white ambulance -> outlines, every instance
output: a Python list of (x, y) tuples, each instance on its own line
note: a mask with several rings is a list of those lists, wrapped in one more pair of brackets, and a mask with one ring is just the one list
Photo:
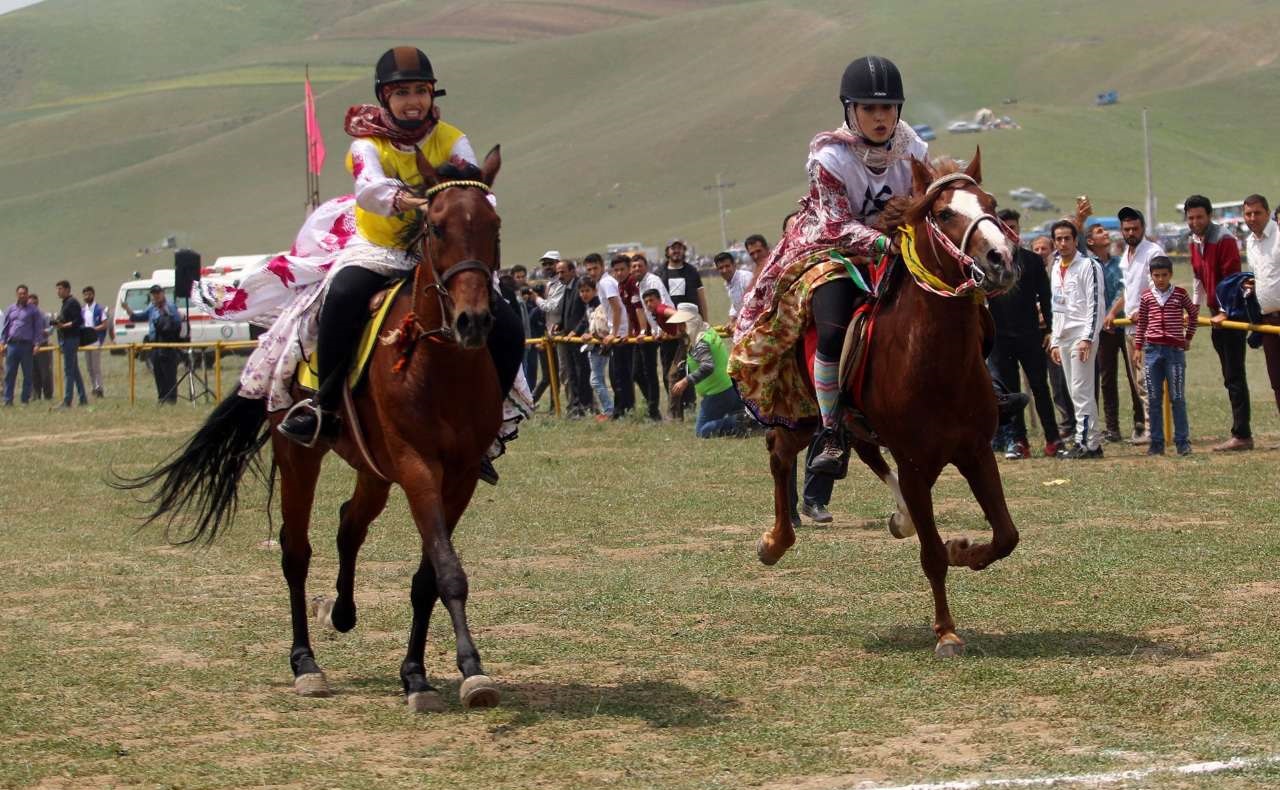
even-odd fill
[[(123, 301), (134, 313), (145, 311), (151, 302), (150, 288), (157, 283), (165, 289), (166, 300), (176, 306), (184, 322), (183, 337), (185, 341), (189, 321), (191, 342), (241, 341), (255, 338), (263, 331), (246, 323), (215, 320), (200, 303), (192, 302), (188, 316), (186, 298), (174, 300), (175, 273), (172, 268), (154, 270), (150, 277), (136, 279), (123, 283), (112, 307), (114, 319), (115, 344), (144, 343), (149, 328), (147, 320), (135, 321), (120, 306)], [(272, 256), (264, 255), (220, 256), (212, 264), (201, 269), (201, 279), (225, 281), (230, 285), (236, 285), (243, 270), (258, 264)]]

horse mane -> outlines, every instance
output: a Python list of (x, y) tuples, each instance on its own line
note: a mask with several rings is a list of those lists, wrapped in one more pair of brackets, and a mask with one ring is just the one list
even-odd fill
[[(416, 259), (420, 257), (420, 241), (426, 231), (423, 213), (419, 210), (414, 210), (414, 219), (403, 228), (396, 240), (397, 247)], [(452, 181), (482, 180), (483, 174), (479, 166), (468, 162), (448, 161), (435, 170), (441, 184)], [(415, 196), (422, 197), (428, 188), (424, 185), (412, 186), (404, 183), (403, 188)]]
[[(940, 156), (929, 162), (924, 163), (931, 173), (931, 180), (935, 180), (944, 176), (962, 172), (963, 168), (954, 158), (947, 156)], [(915, 195), (913, 194), (909, 204), (902, 213), (902, 224), (915, 224), (922, 220), (928, 209), (928, 205), (925, 194)]]

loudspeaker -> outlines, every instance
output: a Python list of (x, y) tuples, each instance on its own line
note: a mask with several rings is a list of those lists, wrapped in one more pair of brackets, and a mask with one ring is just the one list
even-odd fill
[(199, 253), (188, 249), (182, 249), (175, 252), (174, 270), (175, 274), (175, 298), (180, 297), (189, 298), (194, 283), (200, 279), (201, 269), (201, 257)]

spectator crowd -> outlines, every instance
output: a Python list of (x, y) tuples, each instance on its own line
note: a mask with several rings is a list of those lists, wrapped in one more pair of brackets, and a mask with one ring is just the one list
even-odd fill
[[(1119, 210), (1119, 239), (1094, 221), (1088, 197), (1078, 199), (1076, 213), (1017, 250), (1018, 284), (988, 303), (996, 332), (987, 361), (992, 376), (1009, 392), (1028, 390), (1042, 434), (1044, 455), (1080, 459), (1102, 457), (1104, 444), (1125, 441), (1146, 446), (1149, 454), (1192, 453), (1186, 406), (1186, 352), (1197, 336), (1197, 318), (1205, 315), (1231, 413), (1229, 436), (1215, 451), (1252, 450), (1246, 347), (1262, 347), (1273, 396), (1280, 409), (1280, 335), (1244, 332), (1224, 326), (1226, 320), (1280, 326), (1280, 232), (1267, 198), (1254, 194), (1244, 200), (1245, 270), (1237, 237), (1215, 220), (1209, 198), (1194, 194), (1184, 202), (1192, 279), (1190, 292), (1171, 283), (1172, 262), (1148, 231), (1144, 214), (1131, 206)], [(564, 413), (571, 418), (618, 419), (641, 409), (650, 421), (692, 419), (697, 437), (740, 435), (756, 429), (726, 374), (728, 347), (713, 325), (734, 320), (771, 248), (765, 236), (747, 237), (744, 260), (727, 251), (717, 254), (703, 271), (693, 263), (684, 239), (670, 239), (656, 265), (641, 251), (573, 260), (549, 249), (532, 270), (517, 264), (498, 278), (502, 295), (520, 315), (527, 338), (552, 338)], [(53, 345), (60, 347), (64, 382), (61, 409), (105, 396), (101, 352), (112, 333), (112, 315), (86, 286), (77, 301), (67, 280), (56, 283), (57, 309), (47, 312), (26, 285), (19, 285), (3, 319), (4, 406), (54, 397)], [(170, 339), (180, 316), (157, 285), (145, 311), (126, 310), (129, 320), (148, 323), (148, 340)], [(1032, 456), (1026, 417), (1020, 413), (997, 433), (995, 449), (1012, 461)], [(535, 401), (542, 403), (554, 381), (548, 360), (538, 347), (530, 346), (523, 367)], [(174, 402), (177, 353), (156, 349), (151, 360), (160, 402)], [(824, 516), (831, 489), (806, 480), (804, 505), (809, 516)], [(708, 287), (725, 288), (728, 315), (709, 315)], [(1131, 431), (1121, 432), (1121, 382), (1131, 414)], [(999, 218), (1019, 232), (1019, 212), (1006, 208)], [(1163, 402), (1167, 386), (1173, 425), (1163, 425)]]

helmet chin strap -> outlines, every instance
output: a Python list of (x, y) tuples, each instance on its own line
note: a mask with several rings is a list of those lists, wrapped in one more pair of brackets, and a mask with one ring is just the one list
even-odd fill
[(398, 118), (392, 112), (391, 116), (394, 123), (401, 128), (411, 131), (421, 128), (426, 121), (422, 119), (411, 120)]

